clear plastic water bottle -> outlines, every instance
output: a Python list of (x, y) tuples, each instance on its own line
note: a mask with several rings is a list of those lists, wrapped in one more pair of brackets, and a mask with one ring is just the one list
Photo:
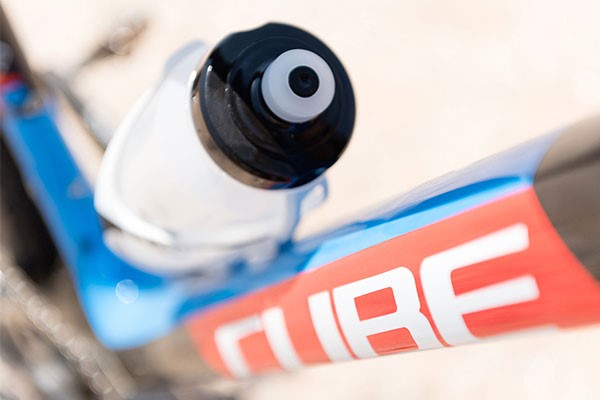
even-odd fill
[(211, 50), (200, 42), (191, 43), (174, 54), (167, 63), (160, 81), (143, 96), (121, 124), (106, 151), (97, 181), (95, 203), (97, 210), (106, 222), (105, 239), (114, 251), (141, 268), (162, 274), (198, 271), (218, 273), (224, 265), (241, 260), (248, 262), (261, 261), (274, 256), (280, 245), (290, 239), (301, 216), (324, 200), (327, 192), (324, 171), (339, 158), (351, 137), (355, 113), (354, 99), (349, 79), (338, 59), (323, 43), (309, 33), (288, 25), (268, 24), (254, 30), (230, 35)]

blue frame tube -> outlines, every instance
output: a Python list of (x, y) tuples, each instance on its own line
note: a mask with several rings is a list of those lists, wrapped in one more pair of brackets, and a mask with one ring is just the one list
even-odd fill
[(139, 346), (168, 333), (188, 316), (206, 308), (268, 286), (349, 255), (392, 238), (452, 216), (532, 185), (536, 169), (557, 134), (546, 136), (414, 189), (364, 218), (299, 242), (286, 244), (278, 257), (257, 273), (248, 271), (244, 265), (231, 265), (230, 278), (223, 282), (202, 288), (201, 282), (189, 278), (163, 277), (141, 271), (113, 254), (103, 242), (101, 223), (93, 207), (93, 191), (60, 134), (49, 102), (27, 116), (19, 112), (20, 108), (32, 94), (23, 82), (18, 82), (5, 87), (2, 94), (4, 108), (3, 129), (7, 141), (19, 164), (23, 177), (44, 217), (59, 250), (71, 273), (80, 301), (92, 328), (102, 343), (115, 350)]

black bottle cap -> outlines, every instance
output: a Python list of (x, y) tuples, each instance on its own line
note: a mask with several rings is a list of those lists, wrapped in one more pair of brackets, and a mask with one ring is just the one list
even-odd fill
[[(201, 141), (217, 164), (235, 178), (253, 186), (272, 189), (297, 187), (316, 178), (337, 161), (350, 140), (355, 118), (355, 107), (353, 91), (348, 77), (340, 62), (327, 46), (314, 36), (300, 29), (287, 25), (271, 23), (254, 30), (232, 34), (220, 42), (208, 56), (201, 68), (194, 85), (192, 103), (194, 119)], [(333, 74), (335, 85), (335, 92), (329, 105), (319, 114), (304, 122), (289, 122), (273, 113), (263, 98), (261, 83), (266, 70), (277, 57), (292, 49), (303, 49), (314, 53), (325, 61)], [(300, 65), (291, 71), (286, 83), (296, 95), (303, 98), (311, 96), (320, 87), (319, 77), (311, 67)]]

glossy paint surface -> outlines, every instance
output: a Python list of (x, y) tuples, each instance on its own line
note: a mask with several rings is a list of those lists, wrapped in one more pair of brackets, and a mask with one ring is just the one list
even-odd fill
[(531, 188), (523, 188), (513, 193), (449, 218), (385, 241), (238, 300), (198, 315), (189, 321), (189, 331), (205, 360), (219, 372), (238, 378), (266, 371), (280, 369), (291, 370), (315, 363), (346, 361), (406, 351), (459, 345), (518, 332), (562, 328), (600, 321), (600, 285), (564, 244), (552, 225)]

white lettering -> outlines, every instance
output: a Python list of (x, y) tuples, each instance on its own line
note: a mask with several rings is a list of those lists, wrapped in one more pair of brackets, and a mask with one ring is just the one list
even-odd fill
[[(369, 343), (368, 336), (401, 328), (407, 328), (420, 349), (441, 347), (427, 319), (420, 311), (420, 303), (414, 278), (410, 270), (404, 266), (361, 280), (338, 287), (333, 290), (333, 298), (340, 325), (351, 349), (360, 358), (372, 357), (378, 355)], [(391, 287), (397, 307), (395, 312), (361, 321), (355, 303), (355, 298), (371, 293)]]
[(464, 267), (525, 250), (529, 245), (528, 230), (525, 224), (517, 224), (488, 235), (425, 258), (421, 265), (421, 279), (425, 296), (433, 319), (443, 338), (451, 345), (457, 345), (478, 340), (469, 330), (463, 318), (463, 314), (534, 300), (539, 297), (539, 292), (534, 276), (527, 275), (478, 289), (457, 296), (452, 285), (451, 275), (453, 271)]
[(337, 327), (330, 298), (329, 291), (323, 291), (309, 296), (308, 301), (311, 318), (316, 332), (323, 349), (331, 361), (344, 361), (351, 360), (352, 357), (345, 345)]
[(292, 370), (300, 368), (302, 364), (293, 346), (286, 326), (283, 312), (281, 308), (277, 307), (266, 309), (262, 314), (262, 319), (266, 336), (276, 358), (283, 369)]
[(240, 378), (249, 376), (251, 372), (247, 362), (243, 355), (238, 342), (243, 338), (262, 330), (262, 325), (258, 315), (254, 315), (249, 317), (220, 326), (215, 332), (215, 339), (216, 345), (225, 365), (233, 376)]

